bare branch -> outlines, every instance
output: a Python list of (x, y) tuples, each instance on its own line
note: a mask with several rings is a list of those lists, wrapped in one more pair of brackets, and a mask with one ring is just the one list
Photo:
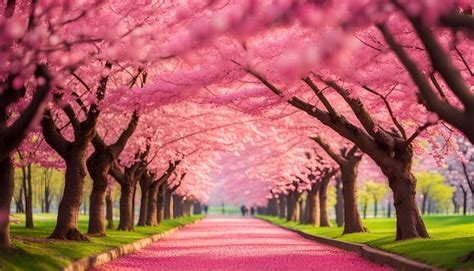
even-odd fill
[(433, 124), (431, 123), (426, 123), (416, 129), (416, 131), (406, 140), (404, 144), (406, 146), (410, 145), (413, 141), (415, 139), (424, 131)]

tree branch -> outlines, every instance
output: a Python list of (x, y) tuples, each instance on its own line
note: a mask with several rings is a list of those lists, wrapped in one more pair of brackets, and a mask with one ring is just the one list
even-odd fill
[(83, 85), (85, 89), (89, 92), (91, 91), (90, 87), (86, 84), (84, 80), (78, 76), (75, 72), (71, 72), (71, 73), (73, 76), (74, 77)]
[(474, 19), (472, 15), (464, 13), (460, 13), (455, 11), (453, 11), (441, 17), (440, 18), (440, 22), (444, 25), (450, 27), (454, 29), (461, 29), (466, 30), (471, 32), (471, 35), (473, 31), (474, 33)]
[(426, 123), (416, 129), (416, 131), (404, 142), (405, 146), (406, 146), (410, 145), (413, 141), (417, 137), (424, 131), (433, 124), (431, 123)]
[(467, 169), (467, 165), (463, 162), (461, 162), (463, 170), (463, 172), (465, 176), (467, 182), (472, 193), (474, 193), (474, 184), (473, 180), (469, 177), (469, 173)]
[(395, 53), (400, 61), (404, 66), (415, 84), (416, 84), (425, 104), (429, 111), (435, 112), (443, 119), (458, 129), (463, 130), (465, 124), (461, 121), (464, 119), (463, 112), (452, 106), (449, 103), (445, 103), (437, 97), (430, 85), (417, 65), (408, 55), (401, 46), (397, 43), (392, 35), (388, 30), (385, 25), (381, 24), (376, 25), (383, 35), (386, 42)]
[(442, 98), (444, 100), (447, 102), (447, 97), (444, 92), (443, 90), (439, 84), (437, 80), (434, 72), (430, 74), (430, 79), (433, 84), (438, 92), (438, 93)]
[[(87, 116), (86, 120), (83, 121), (83, 127), (88, 130), (93, 128), (96, 125), (100, 112), (98, 105), (99, 104), (93, 103), (90, 107)], [(106, 90), (107, 88), (107, 84), (109, 77), (109, 75), (102, 77), (97, 88), (96, 93), (97, 100), (100, 102), (104, 99)], [(105, 67), (105, 68), (110, 70), (112, 68), (112, 64), (110, 62), (106, 62)]]
[(321, 137), (317, 136), (315, 136), (309, 137), (316, 142), (333, 160), (339, 164), (343, 164), (342, 157), (335, 153), (332, 149), (327, 142), (324, 141)]
[[(128, 140), (132, 135), (134, 132), (138, 124), (139, 116), (138, 117), (138, 112), (135, 110), (126, 129), (122, 131), (121, 135), (119, 137), (116, 141), (116, 142), (109, 146), (110, 149), (113, 156), (115, 160), (118, 157), (125, 147)], [(98, 134), (96, 134), (97, 138)]]
[(45, 65), (39, 65), (35, 72), (35, 78), (39, 81), (40, 79), (44, 81), (36, 90), (31, 101), (28, 105), (25, 110), (23, 110), (17, 120), (9, 127), (3, 130), (3, 135), (6, 146), (0, 147), (2, 150), (1, 154), (9, 154), (20, 145), (22, 141), (26, 136), (29, 130), (30, 125), (39, 114), (41, 114), (44, 109), (45, 101), (47, 99), (51, 86), (51, 78)]
[(158, 185), (161, 185), (167, 181), (171, 175), (175, 170), (179, 164), (180, 162), (180, 160), (173, 162), (169, 162), (169, 164), (168, 168), (163, 174), (159, 179), (158, 177)]
[(170, 189), (171, 193), (173, 193), (181, 186), (182, 182), (182, 181), (186, 175), (186, 173), (182, 173), (179, 179), (178, 184), (175, 185), (175, 187), (174, 185), (172, 189)]
[[(370, 136), (361, 129), (350, 122), (341, 115), (334, 117), (314, 106), (296, 97), (291, 97), (288, 101), (289, 104), (298, 109), (319, 120), (321, 123), (337, 132), (341, 136), (351, 141), (358, 146), (363, 152), (373, 154), (383, 155), (382, 153), (378, 153), (378, 148)], [(254, 72), (253, 75), (273, 92), (282, 97), (283, 95), (281, 91), (273, 85), (262, 75)]]
[(302, 80), (312, 89), (315, 94), (320, 100), (328, 111), (329, 114), (333, 116), (337, 116), (337, 114), (333, 107), (332, 106), (323, 94), (322, 91), (316, 85), (309, 77), (304, 77)]
[(400, 133), (405, 140), (407, 137), (407, 135), (405, 130), (401, 124), (400, 124), (395, 116), (391, 107), (388, 101), (385, 96), (384, 96), (367, 86), (363, 86), (363, 88), (372, 93), (380, 97), (383, 101), (389, 113), (391, 119), (394, 124), (397, 128)]
[(434, 69), (438, 71), (451, 90), (462, 103), (467, 111), (468, 111), (474, 107), (474, 95), (472, 95), (466, 82), (457, 68), (453, 64), (448, 54), (441, 45), (434, 34), (422, 21), (420, 17), (411, 16), (407, 10), (401, 5), (397, 1), (393, 0), (395, 4), (405, 15), (410, 21), (427, 51)]
[(349, 158), (354, 156), (359, 149), (357, 146), (358, 145), (353, 145), (353, 146), (347, 153), (347, 157), (349, 157)]
[(454, 48), (456, 52), (458, 55), (471, 76), (474, 76), (474, 73), (470, 67), (468, 63), (461, 52), (457, 47), (455, 44)]
[(124, 172), (120, 169), (120, 167), (117, 162), (114, 162), (109, 169), (109, 173), (115, 180), (121, 184), (124, 184), (125, 182), (125, 176)]
[(64, 105), (63, 110), (68, 118), (74, 130), (74, 134), (77, 136), (81, 129), (81, 125), (80, 121), (77, 118), (75, 113), (71, 105), (69, 105), (69, 104), (65, 106)]
[(45, 140), (61, 157), (66, 158), (69, 146), (71, 143), (64, 138), (55, 124), (53, 118), (49, 109), (45, 109), (41, 123), (43, 134)]
[(257, 72), (253, 70), (249, 69), (245, 69), (246, 71), (255, 77), (261, 82), (269, 89), (275, 94), (281, 97), (283, 97), (283, 95), (282, 91), (268, 81), (264, 76)]
[(321, 80), (334, 89), (346, 102), (350, 107), (368, 134), (375, 138), (379, 142), (392, 148), (394, 144), (394, 140), (392, 136), (387, 133), (382, 129), (378, 128), (370, 113), (367, 111), (362, 102), (359, 98), (351, 98), (349, 92), (334, 81), (330, 80), (325, 80), (321, 78)]
[(75, 100), (76, 102), (80, 107), (84, 114), (87, 115), (88, 111), (87, 107), (85, 105), (81, 99), (81, 98), (77, 93), (73, 91), (71, 94), (73, 94), (71, 95), (77, 98)]

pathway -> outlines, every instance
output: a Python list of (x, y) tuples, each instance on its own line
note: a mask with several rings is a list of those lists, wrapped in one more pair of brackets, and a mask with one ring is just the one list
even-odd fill
[(158, 241), (135, 253), (127, 255), (100, 267), (96, 270), (218, 270), (321, 270), (390, 270), (386, 267), (382, 267), (367, 261), (356, 254), (311, 241), (291, 232), (257, 219), (234, 217), (209, 217), (195, 224), (186, 227)]

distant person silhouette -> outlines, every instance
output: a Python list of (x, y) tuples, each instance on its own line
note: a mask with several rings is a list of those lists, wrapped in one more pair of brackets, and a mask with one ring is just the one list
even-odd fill
[(246, 215), (246, 206), (244, 205), (242, 205), (240, 209), (241, 209), (241, 213), (243, 217), (244, 216)]
[(225, 205), (223, 201), (221, 205), (222, 209), (221, 210), (222, 214), (225, 214)]
[(207, 216), (208, 212), (208, 205), (204, 205), (204, 212)]
[(255, 208), (252, 206), (250, 210), (251, 217), (252, 216), (256, 215), (255, 214)]

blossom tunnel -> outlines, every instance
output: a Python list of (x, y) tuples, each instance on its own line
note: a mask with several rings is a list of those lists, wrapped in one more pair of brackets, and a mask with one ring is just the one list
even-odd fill
[[(435, 255), (426, 260), (415, 252), (396, 248), (397, 241), (438, 239), (443, 234), (431, 234), (432, 214), (452, 216), (471, 214), (474, 189), (474, 95), (473, 50), (474, 22), (472, 1), (456, 0), (374, 0), (352, 1), (232, 0), (182, 1), (54, 0), (42, 1), (8, 0), (0, 4), (0, 187), (0, 264), (9, 264), (7, 254), (24, 249), (23, 238), (76, 241), (107, 240), (109, 233), (139, 231), (146, 227), (159, 227), (173, 219), (203, 214), (209, 206), (250, 206), (260, 218), (319, 228), (338, 229), (332, 237), (373, 236), (371, 218), (388, 217), (386, 243), (377, 243), (368, 237), (361, 242), (445, 268), (473, 267), (474, 252), (460, 249), (444, 263)], [(46, 237), (44, 232), (27, 237), (12, 224), (16, 221), (33, 230), (37, 213), (55, 213)], [(474, 221), (451, 220), (462, 227)], [(26, 214), (19, 220), (14, 211)]]

